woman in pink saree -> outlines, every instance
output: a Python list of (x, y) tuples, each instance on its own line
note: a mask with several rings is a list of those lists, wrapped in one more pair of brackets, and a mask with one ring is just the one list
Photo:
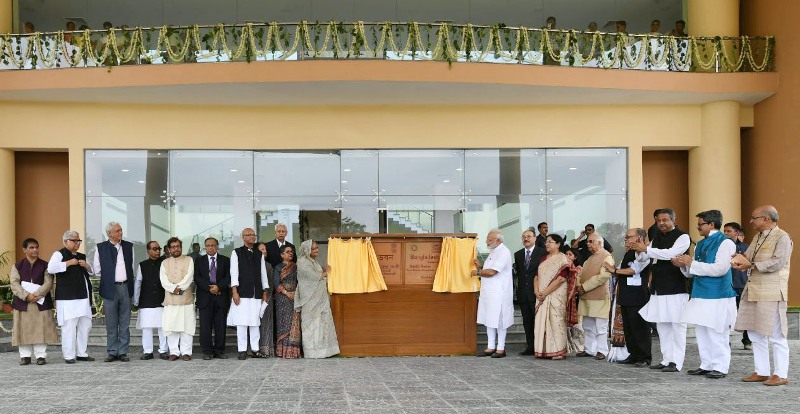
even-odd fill
[(535, 319), (534, 350), (536, 358), (551, 358), (555, 360), (564, 359), (567, 353), (567, 310), (570, 299), (568, 289), (570, 274), (570, 264), (567, 258), (561, 251), (563, 244), (563, 238), (555, 233), (547, 236), (545, 247), (548, 255), (543, 258), (534, 281), (534, 289), (537, 299)]

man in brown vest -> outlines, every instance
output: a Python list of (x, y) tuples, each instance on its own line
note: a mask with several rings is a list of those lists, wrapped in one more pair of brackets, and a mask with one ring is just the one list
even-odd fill
[(193, 338), (196, 324), (194, 306), (194, 263), (192, 258), (188, 256), (182, 256), (182, 242), (174, 237), (169, 240), (167, 244), (171, 257), (162, 262), (160, 272), (160, 281), (165, 290), (164, 309), (162, 313), (162, 328), (167, 337), (170, 354), (169, 361), (176, 361), (181, 355), (184, 361), (191, 361)]
[[(766, 385), (774, 386), (788, 384), (789, 353), (787, 338), (787, 320), (788, 282), (790, 271), (790, 259), (793, 246), (790, 236), (776, 225), (779, 217), (776, 208), (768, 205), (755, 208), (749, 221), (753, 228), (758, 232), (744, 254), (738, 254), (733, 257), (731, 264), (734, 269), (748, 271), (748, 281), (742, 293), (738, 317), (735, 326), (736, 331), (747, 331), (752, 342), (755, 370), (752, 374), (741, 379), (745, 382), (762, 382)], [(769, 346), (772, 342), (774, 358), (774, 370), (770, 377)]]
[(611, 273), (603, 267), (604, 262), (614, 266), (614, 260), (610, 253), (604, 248), (604, 239), (598, 233), (594, 232), (588, 236), (587, 245), (590, 255), (584, 263), (581, 271), (578, 275), (578, 283), (577, 290), (580, 296), (578, 307), (578, 314), (583, 316), (583, 326), (585, 334), (585, 350), (577, 356), (592, 356), (599, 361), (605, 359), (609, 351), (608, 344), (608, 329), (610, 305), (609, 282)]

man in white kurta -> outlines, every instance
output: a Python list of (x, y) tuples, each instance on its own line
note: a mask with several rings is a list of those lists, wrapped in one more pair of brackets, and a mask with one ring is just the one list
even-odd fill
[(505, 347), (505, 341), (507, 330), (514, 323), (513, 292), (513, 282), (512, 275), (513, 257), (511, 252), (503, 243), (503, 233), (495, 228), (488, 233), (486, 243), (491, 252), (483, 265), (475, 259), (476, 270), (472, 274), (482, 277), (478, 308), (477, 323), (482, 324), (486, 327), (488, 339), (486, 349), (478, 353), (477, 357), (490, 356), (494, 358), (502, 358), (506, 356)]
[(169, 361), (175, 361), (181, 356), (185, 362), (191, 360), (193, 340), (196, 324), (193, 293), (194, 263), (191, 257), (182, 255), (182, 242), (173, 236), (168, 242), (168, 248), (171, 256), (162, 262), (160, 272), (161, 284), (165, 290), (164, 309), (162, 313), (162, 327), (167, 338), (170, 354)]
[(709, 210), (698, 214), (697, 230), (705, 238), (696, 245), (694, 259), (688, 255), (681, 255), (673, 259), (673, 263), (681, 268), (683, 274), (693, 279), (693, 287), (690, 299), (684, 308), (680, 322), (696, 325), (695, 329), (700, 359), (700, 367), (686, 372), (690, 375), (702, 375), (716, 380), (726, 376), (729, 369), (731, 356), (730, 341), (730, 331), (736, 319), (736, 294), (732, 287), (731, 258), (736, 252), (736, 246), (734, 242), (718, 230), (722, 225), (722, 213), (718, 210)]
[[(261, 314), (262, 304), (266, 303), (269, 298), (267, 292), (269, 285), (267, 269), (265, 265), (266, 261), (260, 250), (254, 248), (256, 237), (255, 230), (246, 227), (241, 234), (244, 246), (236, 249), (231, 255), (230, 266), (232, 300), (227, 319), (227, 326), (237, 326), (237, 339), (238, 359), (243, 360), (247, 358), (247, 339), (249, 333), (250, 347), (254, 352), (259, 349)], [(259, 357), (258, 353), (252, 355)]]

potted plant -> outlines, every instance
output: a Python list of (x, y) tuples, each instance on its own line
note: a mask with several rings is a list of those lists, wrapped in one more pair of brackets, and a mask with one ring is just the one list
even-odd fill
[[(4, 272), (4, 274), (0, 274), (0, 297), (3, 301), (2, 308), (3, 312), (10, 313), (12, 310), (11, 305), (13, 298), (13, 293), (9, 284), (10, 282), (10, 275), (8, 272)], [(12, 252), (6, 251), (0, 254), (0, 269), (3, 269), (12, 263)]]

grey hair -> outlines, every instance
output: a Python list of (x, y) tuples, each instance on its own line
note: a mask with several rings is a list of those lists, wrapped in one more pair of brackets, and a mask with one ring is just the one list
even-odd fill
[(114, 226), (121, 226), (118, 222), (114, 221), (112, 221), (105, 225), (105, 233), (107, 234), (112, 230)]
[(281, 227), (282, 227), (288, 231), (288, 228), (286, 224), (282, 223), (277, 223), (275, 227), (276, 230)]
[(636, 234), (644, 240), (647, 238), (647, 231), (642, 228), (636, 228), (634, 229), (636, 233)]
[(593, 236), (598, 240), (600, 244), (604, 244), (604, 237), (599, 233), (595, 231), (592, 235)]
[(771, 209), (765, 209), (762, 214), (770, 218), (771, 221), (777, 223), (779, 219), (779, 216), (777, 210)]
[(66, 241), (72, 238), (73, 237), (79, 238), (80, 237), (78, 232), (73, 230), (67, 230), (63, 235), (63, 241)]
[(501, 230), (500, 230), (496, 228), (491, 230), (490, 229), (489, 233), (494, 233), (496, 238), (502, 243), (504, 242), (504, 236)]

